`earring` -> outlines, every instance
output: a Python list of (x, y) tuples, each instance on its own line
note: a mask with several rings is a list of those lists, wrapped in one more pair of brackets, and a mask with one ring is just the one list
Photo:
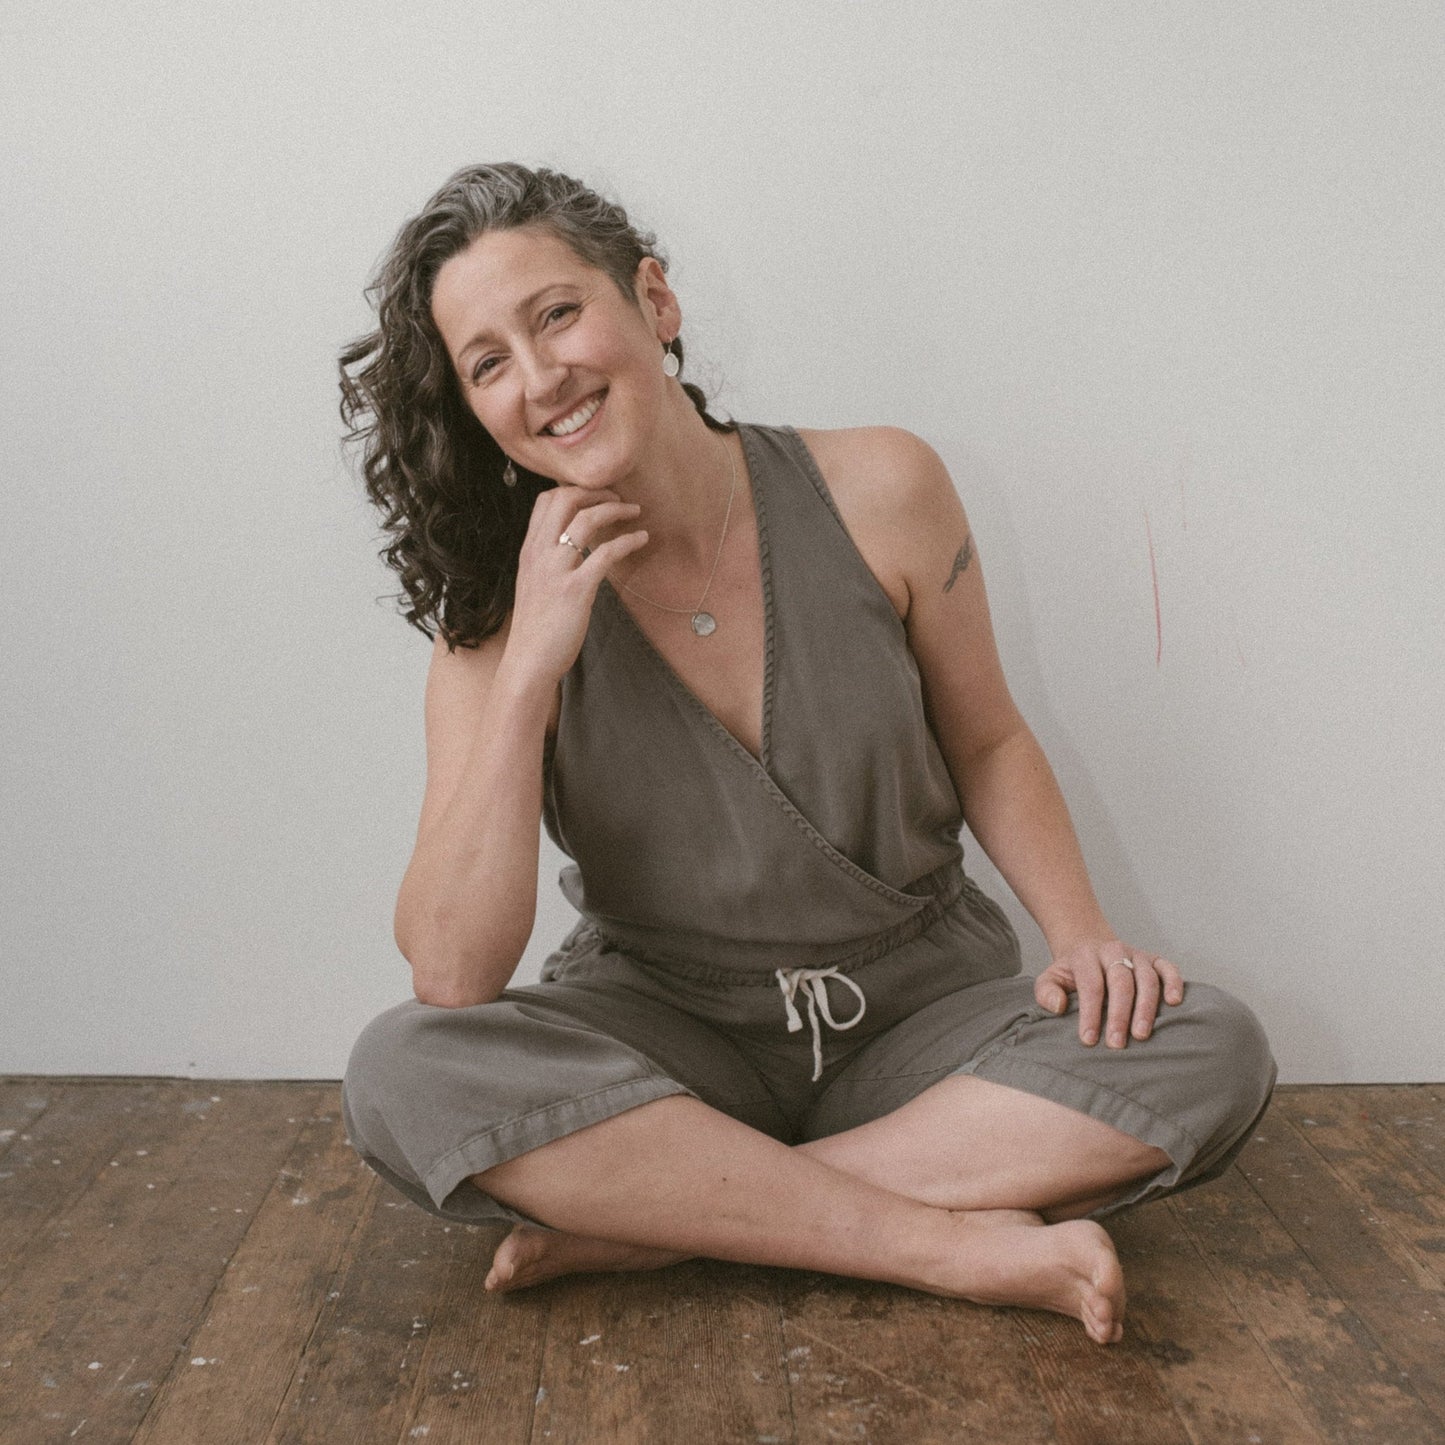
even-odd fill
[(674, 342), (669, 342), (665, 347), (662, 362), (662, 371), (669, 377), (676, 377), (681, 369), (681, 363), (676, 353), (672, 348)]
[(514, 464), (511, 458), (508, 458), (506, 465), (503, 471), (502, 478), (505, 484), (509, 487), (515, 487), (517, 483), (517, 476)]

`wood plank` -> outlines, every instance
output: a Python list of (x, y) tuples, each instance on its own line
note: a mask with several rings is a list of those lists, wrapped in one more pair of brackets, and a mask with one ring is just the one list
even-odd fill
[(1413, 1271), (1415, 1283), (1422, 1288), (1445, 1289), (1445, 1184), (1427, 1169), (1416, 1164), (1412, 1153), (1367, 1110), (1357, 1106), (1351, 1093), (1335, 1089), (1294, 1090), (1274, 1107), (1354, 1195), (1366, 1212), (1366, 1222), (1388, 1231), (1397, 1245), (1401, 1262)]
[(572, 1276), (536, 1288), (553, 1296), (531, 1440), (549, 1445), (594, 1445), (600, 1441), (669, 1445), (688, 1440), (729, 1445), (733, 1442), (791, 1442), (795, 1439), (783, 1366), (783, 1342), (772, 1277), (776, 1271), (719, 1261), (693, 1260), (660, 1270)]
[(369, 1195), (313, 1332), (265, 1441), (267, 1445), (334, 1445), (338, 1441), (399, 1440), (416, 1382), (417, 1369), (463, 1233), (457, 1226), (417, 1206), (377, 1176), (369, 1184)]
[[(1409, 1441), (1416, 1445), (1442, 1440), (1438, 1422), (1354, 1312), (1340, 1299), (1247, 1181), (1238, 1166), (1208, 1185), (1172, 1196), (1166, 1202), (1193, 1241), (1235, 1309), (1248, 1324), (1308, 1420), (1323, 1439), (1334, 1441)], [(1262, 1146), (1257, 1133), (1239, 1158)], [(1272, 1125), (1265, 1119), (1265, 1140)]]
[(63, 1084), (38, 1097), (33, 1087), (27, 1091), (30, 1105), (43, 1102), (48, 1106), (36, 1111), (27, 1128), (17, 1130), (6, 1151), (0, 1171), (0, 1294), (4, 1291), (17, 1270), (26, 1263), (43, 1232), (90, 1187), (97, 1173), (121, 1152), (138, 1122), (155, 1110), (160, 1086), (154, 1083), (139, 1083), (97, 1089)]
[(845, 1439), (928, 1445), (976, 1437), (997, 1445), (1037, 1445), (1059, 1439), (1039, 1385), (1021, 1350), (1014, 1312), (947, 1298), (883, 1282), (856, 1280), (813, 1271), (779, 1272), (784, 1338), (799, 1444)]
[(0, 1077), (0, 1163), (18, 1135), (29, 1128), (63, 1088), (50, 1080), (15, 1077)]
[(530, 1439), (552, 1296), (548, 1290), (527, 1289), (508, 1294), (488, 1294), (482, 1285), (497, 1245), (511, 1229), (507, 1223), (491, 1225), (451, 1225), (452, 1232), (461, 1232), (444, 1292), (430, 1326), (400, 1439), (426, 1441), (426, 1445), (451, 1445), (451, 1441), (506, 1445)]
[(1078, 1322), (1037, 1311), (1014, 1311), (1025, 1353), (1032, 1363), (1054, 1420), (1056, 1436), (1063, 1445), (1092, 1445), (1105, 1440), (1111, 1445), (1184, 1445), (1190, 1437), (1153, 1370), (1148, 1355), (1135, 1344), (1102, 1347), (1090, 1340)]
[(1438, 1179), (1445, 1180), (1445, 1084), (1382, 1086), (1368, 1090), (1360, 1105), (1377, 1122), (1390, 1131), (1420, 1165), (1429, 1170)]
[(166, 1080), (148, 1105), (137, 1109), (123, 1155), (97, 1172), (89, 1188), (64, 1212), (50, 1220), (0, 1301), (0, 1328), (13, 1364), (0, 1397), (0, 1438), (33, 1445), (67, 1439), (84, 1427), (93, 1439), (127, 1440), (141, 1421), (156, 1388), (177, 1362), (219, 1276), (237, 1247), (300, 1126), (285, 1121), (291, 1097), (267, 1085)]
[(1247, 1180), (1336, 1295), (1345, 1301), (1408, 1380), (1410, 1388), (1430, 1408), (1445, 1428), (1445, 1296), (1432, 1280), (1420, 1286), (1412, 1253), (1376, 1220), (1282, 1115), (1257, 1135), (1237, 1163)]
[(1145, 1354), (1192, 1440), (1207, 1445), (1220, 1441), (1255, 1441), (1265, 1445), (1311, 1445), (1320, 1438), (1282, 1382), (1267, 1354), (1207, 1266), (1192, 1238), (1181, 1229), (1164, 1198), (1111, 1215), (1105, 1222), (1115, 1242), (1126, 1274), (1127, 1302), (1124, 1344)]
[[(298, 1137), (211, 1298), (202, 1321), (185, 1348), (183, 1360), (161, 1388), (131, 1445), (196, 1445), (196, 1421), (205, 1419), (205, 1445), (251, 1445), (280, 1411), (299, 1359), (334, 1286), (333, 1281), (376, 1179), (346, 1140), (335, 1091), (320, 1094), (298, 1085), (297, 1097), (286, 1102), (302, 1125)], [(320, 1098), (321, 1110), (305, 1113), (307, 1100)], [(197, 1357), (216, 1362), (203, 1368), (188, 1363)]]

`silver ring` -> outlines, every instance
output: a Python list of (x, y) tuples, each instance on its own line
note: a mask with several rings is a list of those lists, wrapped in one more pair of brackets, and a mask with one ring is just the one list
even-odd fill
[(1135, 966), (1132, 960), (1126, 958), (1122, 958), (1114, 961), (1119, 963), (1133, 971)]
[(590, 555), (590, 548), (584, 546), (580, 546), (572, 540), (565, 530), (558, 539), (559, 544), (564, 544), (570, 546), (580, 554), (584, 560)]

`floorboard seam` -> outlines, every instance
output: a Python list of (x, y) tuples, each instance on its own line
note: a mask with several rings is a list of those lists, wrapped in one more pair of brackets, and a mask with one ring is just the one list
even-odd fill
[[(1314, 1431), (1316, 1418), (1306, 1399), (1301, 1398), (1290, 1377), (1281, 1372), (1280, 1364), (1267, 1338), (1263, 1336), (1215, 1270), (1209, 1257), (1180, 1211), (1171, 1197), (1167, 1203), (1180, 1231), (1198, 1256), (1237, 1319), (1242, 1323), (1293, 1406), (1303, 1426)], [(1237, 1164), (1230, 1165), (1230, 1170), (1244, 1177)]]
[[(1417, 1250), (1408, 1238), (1399, 1232), (1387, 1217), (1376, 1212), (1369, 1199), (1335, 1169), (1330, 1160), (1315, 1147), (1307, 1130), (1287, 1115), (1281, 1115), (1295, 1136), (1312, 1157), (1317, 1160), (1336, 1182), (1347, 1197), (1357, 1202), (1368, 1218), (1373, 1219), (1406, 1255), (1433, 1278), (1433, 1271), (1428, 1262), (1419, 1258)], [(1437, 1280), (1432, 1288), (1439, 1290), (1444, 1282)], [(1429, 1290), (1432, 1286), (1418, 1285), (1418, 1288)]]
[(1415, 1389), (1413, 1379), (1398, 1366), (1393, 1353), (1380, 1338), (1364, 1316), (1342, 1295), (1334, 1282), (1302, 1241), (1294, 1235), (1288, 1226), (1241, 1169), (1240, 1173), (1246, 1184), (1295, 1246), (1299, 1253), (1329, 1289), (1331, 1298), (1343, 1308), (1380, 1355), (1392, 1365), (1395, 1378), (1392, 1383), (1416, 1402), (1429, 1418), (1438, 1418), (1437, 1414)]
[(779, 1340), (781, 1347), (781, 1357), (778, 1364), (785, 1390), (793, 1445), (797, 1445), (799, 1437), (797, 1419), (790, 1370), (788, 1363), (788, 1320), (783, 1298), (774, 1283), (774, 1306), (777, 1312), (779, 1329)]
[[(279, 1392), (275, 1409), (264, 1439), (267, 1445), (271, 1445), (277, 1439), (277, 1429), (282, 1413), (315, 1341), (333, 1294), (338, 1292), (335, 1288), (345, 1277), (356, 1257), (356, 1239), (373, 1213), (382, 1182), (380, 1177), (368, 1171), (361, 1202), (352, 1226), (339, 1253), (335, 1267), (330, 1272), (318, 1309), (283, 1387)], [(279, 1184), (279, 1177), (272, 1188)]]
[[(143, 1431), (145, 1422), (166, 1392), (166, 1388), (174, 1375), (181, 1360), (190, 1360), (194, 1340), (208, 1322), (214, 1303), (231, 1263), (242, 1248), (255, 1221), (279, 1181), (273, 1180), (271, 1186), (261, 1196), (238, 1238), (235, 1247), (222, 1265), (205, 1299), (199, 1307), (195, 1321), (176, 1355), (161, 1376), (159, 1386), (151, 1392), (142, 1413), (136, 1422), (133, 1434), (137, 1436)], [(297, 1126), (286, 1152), (288, 1158), (305, 1126), (305, 1120), (297, 1110)], [(209, 1080), (181, 1080), (202, 1087), (213, 1085)]]

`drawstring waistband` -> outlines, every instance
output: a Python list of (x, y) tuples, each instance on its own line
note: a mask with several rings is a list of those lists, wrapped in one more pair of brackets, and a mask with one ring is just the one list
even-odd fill
[[(813, 1048), (815, 1067), (812, 1080), (817, 1082), (822, 1072), (821, 1036), (817, 1015), (819, 1011), (830, 1027), (839, 1031), (852, 1028), (863, 1018), (866, 1007), (866, 999), (861, 989), (853, 979), (839, 972), (836, 965), (821, 969), (795, 968), (774, 970), (784, 997), (789, 1032), (798, 1032), (804, 1025), (793, 1000), (800, 987), (805, 997), (807, 1010), (813, 1033)], [(855, 1018), (841, 1023), (831, 1016), (825, 980), (830, 976), (853, 990), (860, 1002)]]

